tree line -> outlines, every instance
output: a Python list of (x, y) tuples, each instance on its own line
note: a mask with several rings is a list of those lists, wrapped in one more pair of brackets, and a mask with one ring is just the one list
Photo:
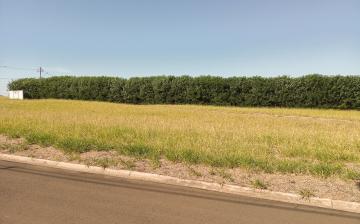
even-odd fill
[(302, 107), (325, 108), (354, 109), (360, 109), (360, 76), (325, 76), (316, 74), (299, 77), (282, 76), (278, 77), (229, 77), (229, 78), (209, 76), (192, 77), (188, 76), (168, 76), (138, 77), (126, 79), (118, 77), (86, 77), (60, 76), (40, 79), (34, 78), (25, 78), (12, 81), (8, 86), (8, 90), (24, 90), (24, 97), (30, 99), (40, 99), (44, 98), (90, 100), (140, 104), (194, 104), (217, 105), (272, 107)]

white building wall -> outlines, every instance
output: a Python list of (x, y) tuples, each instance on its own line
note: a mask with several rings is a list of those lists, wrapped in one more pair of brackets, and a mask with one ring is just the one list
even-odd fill
[(10, 99), (14, 99), (23, 100), (23, 90), (17, 90), (15, 91), (9, 91), (9, 97)]

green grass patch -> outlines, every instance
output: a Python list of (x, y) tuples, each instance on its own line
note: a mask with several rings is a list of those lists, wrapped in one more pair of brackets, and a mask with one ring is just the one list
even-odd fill
[(258, 189), (262, 189), (264, 190), (268, 188), (267, 184), (264, 182), (258, 179), (255, 180), (251, 182), (251, 183), (253, 187)]

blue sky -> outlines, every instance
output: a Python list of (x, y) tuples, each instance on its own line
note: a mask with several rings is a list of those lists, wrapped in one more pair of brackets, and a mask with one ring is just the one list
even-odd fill
[(168, 74), (175, 75), (214, 75), (227, 76), (260, 75), (265, 76), (288, 75), (296, 76), (311, 73), (360, 75), (360, 1), (356, 0), (239, 0), (235, 1), (225, 0), (150, 0), (101, 0), (86, 1), (82, 0), (0, 0), (0, 66), (10, 66), (0, 68), (0, 95), (4, 88), (4, 80), (14, 78), (36, 75), (35, 67), (43, 66), (46, 72), (45, 76), (64, 74), (83, 75), (116, 75), (124, 77)]

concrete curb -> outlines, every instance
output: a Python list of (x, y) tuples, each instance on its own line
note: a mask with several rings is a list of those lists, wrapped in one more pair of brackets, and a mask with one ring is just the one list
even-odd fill
[(39, 159), (0, 153), (0, 160), (10, 161), (54, 168), (58, 168), (68, 170), (82, 172), (112, 176), (136, 180), (147, 181), (166, 184), (188, 187), (213, 191), (233, 194), (250, 197), (284, 202), (333, 209), (350, 212), (360, 213), (360, 203), (329, 199), (325, 198), (312, 197), (308, 200), (302, 199), (300, 195), (289, 193), (277, 192), (266, 190), (261, 190), (233, 185), (226, 184), (222, 185), (217, 183), (212, 183), (200, 181), (183, 179), (155, 174), (124, 170), (117, 170), (92, 166), (88, 166), (81, 164), (76, 164)]

